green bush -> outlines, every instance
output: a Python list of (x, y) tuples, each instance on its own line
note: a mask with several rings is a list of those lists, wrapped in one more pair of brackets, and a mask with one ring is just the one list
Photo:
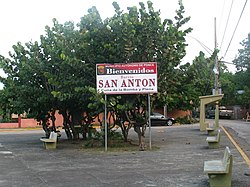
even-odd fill
[(2, 123), (17, 123), (18, 121), (18, 119), (11, 119), (5, 118), (0, 121)]
[[(85, 147), (103, 147), (104, 145), (104, 131), (99, 131), (101, 132), (96, 131), (91, 138), (90, 138), (86, 140), (85, 141), (83, 145)], [(122, 134), (119, 132), (114, 131), (116, 130), (110, 130), (108, 133), (108, 143), (109, 147), (114, 147), (121, 146), (124, 142), (124, 140)]]
[(186, 117), (180, 117), (176, 118), (176, 122), (180, 124), (191, 124), (199, 122), (196, 120), (196, 119), (189, 116), (184, 116)]

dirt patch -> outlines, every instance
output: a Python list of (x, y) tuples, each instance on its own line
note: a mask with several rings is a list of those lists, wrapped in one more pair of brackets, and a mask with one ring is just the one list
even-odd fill
[[(81, 140), (74, 140), (61, 139), (59, 142), (58, 147), (65, 150), (75, 150), (89, 152), (103, 152), (104, 150), (104, 145), (100, 142), (91, 142), (91, 146), (90, 147), (89, 144), (90, 143), (85, 140), (79, 139)], [(127, 142), (115, 142), (113, 139), (113, 141), (108, 143), (108, 148), (109, 152), (130, 152), (139, 151), (139, 146), (137, 142), (139, 141), (137, 140), (130, 140)], [(145, 151), (154, 151), (161, 149), (157, 146), (152, 146), (151, 150), (150, 150), (148, 146), (146, 146)], [(86, 146), (86, 142), (88, 145), (88, 146)]]

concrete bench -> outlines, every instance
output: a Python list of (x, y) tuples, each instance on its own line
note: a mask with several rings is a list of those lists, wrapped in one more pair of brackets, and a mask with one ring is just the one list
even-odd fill
[(216, 132), (217, 129), (215, 124), (208, 124), (206, 130), (209, 136), (211, 136), (215, 135), (217, 131)]
[(233, 158), (230, 150), (229, 147), (226, 147), (224, 153), (223, 159), (221, 160), (217, 160), (205, 161), (204, 164), (204, 171), (207, 175), (208, 173), (210, 187), (231, 187), (232, 175)]
[(57, 138), (58, 134), (57, 133), (52, 131), (50, 134), (49, 138), (41, 138), (40, 140), (43, 142), (45, 149), (56, 149), (57, 143)]
[(221, 134), (220, 135), (220, 130), (218, 130), (216, 135), (214, 136), (208, 136), (206, 140), (208, 143), (208, 145), (210, 149), (217, 148), (219, 147), (220, 140)]

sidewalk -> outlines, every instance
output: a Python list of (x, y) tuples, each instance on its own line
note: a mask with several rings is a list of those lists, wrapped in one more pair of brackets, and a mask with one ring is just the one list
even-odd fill
[[(225, 146), (229, 146), (234, 158), (233, 169), (232, 186), (241, 187), (247, 187), (250, 183), (250, 177), (243, 174), (249, 168), (244, 160), (223, 131), (221, 139), (220, 148), (212, 150), (208, 148), (206, 140), (207, 136), (205, 132), (200, 132), (198, 125), (184, 125), (186, 126), (156, 127), (152, 127), (152, 146), (157, 146), (160, 150), (153, 151), (117, 152), (90, 152), (83, 149), (76, 149), (72, 147), (65, 147), (59, 140), (58, 149), (54, 150), (44, 150), (38, 138), (43, 135), (42, 131), (34, 133), (4, 134), (0, 133), (0, 151), (8, 151), (12, 154), (0, 154), (0, 166), (5, 169), (0, 170), (0, 186), (36, 186), (52, 186), (69, 187), (74, 186), (85, 187), (109, 187), (113, 186), (126, 187), (143, 187), (147, 186), (172, 187), (205, 187), (209, 186), (207, 175), (203, 173), (203, 165), (205, 160), (222, 159)], [(137, 140), (136, 135), (131, 128), (130, 139)], [(148, 143), (148, 131), (147, 129), (146, 140)]]

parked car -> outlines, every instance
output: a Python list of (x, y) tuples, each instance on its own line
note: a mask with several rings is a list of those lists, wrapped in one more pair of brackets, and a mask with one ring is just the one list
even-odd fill
[(166, 117), (163, 115), (159, 113), (152, 113), (150, 117), (151, 123), (152, 126), (163, 125), (171, 126), (175, 123), (176, 123), (175, 119), (170, 117)]
[[(233, 110), (228, 109), (224, 106), (219, 106), (219, 118), (223, 118), (232, 119), (234, 114), (233, 111)], [(215, 109), (211, 108), (213, 109), (208, 109), (206, 113), (206, 117), (209, 118), (214, 118), (215, 116)]]

